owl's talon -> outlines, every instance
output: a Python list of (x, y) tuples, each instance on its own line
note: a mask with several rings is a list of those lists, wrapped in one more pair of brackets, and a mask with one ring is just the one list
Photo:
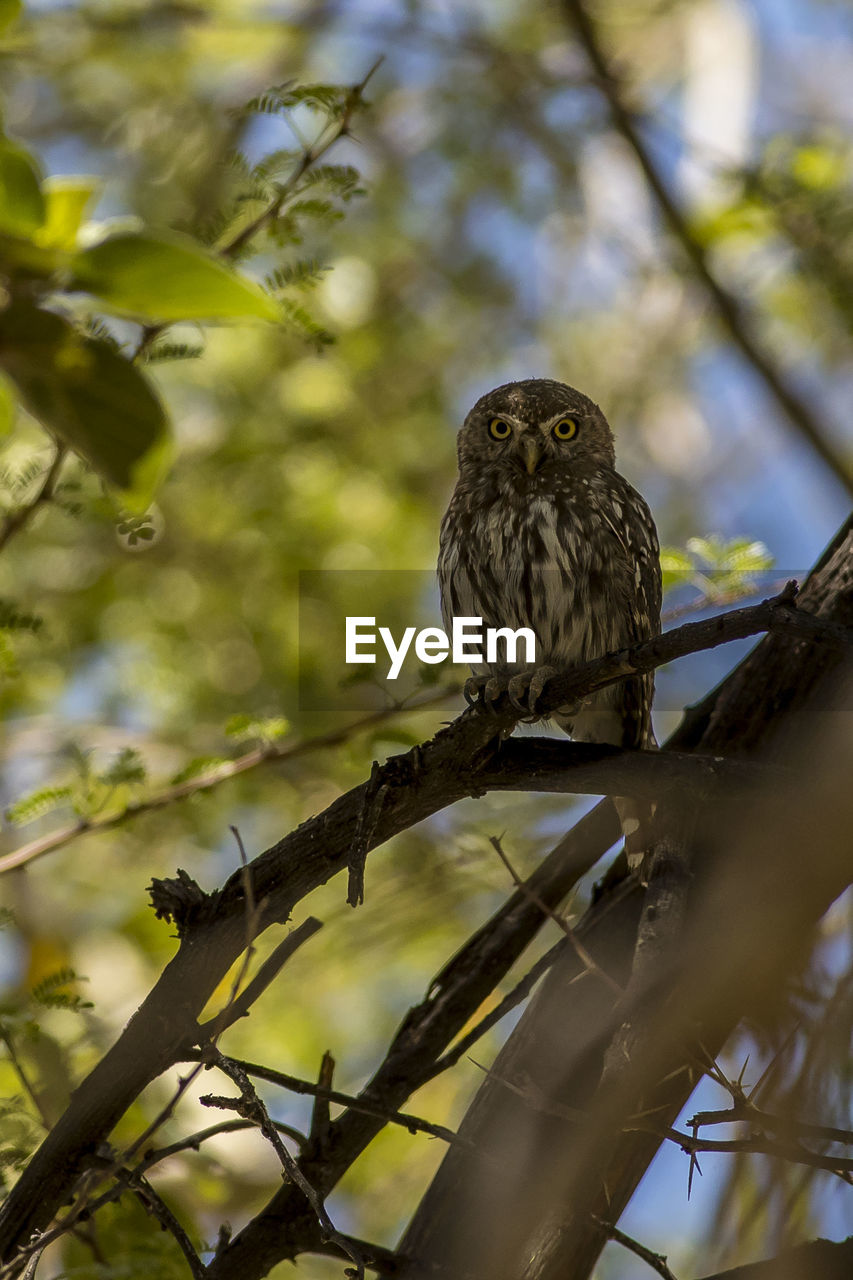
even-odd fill
[(487, 711), (493, 714), (497, 713), (496, 705), (506, 690), (506, 680), (500, 677), (482, 675), (469, 677), (463, 687), (463, 695), (470, 706), (481, 706)]
[(487, 683), (483, 692), (483, 699), (485, 704), (490, 712), (495, 713), (497, 709), (495, 705), (500, 699), (506, 691), (507, 685), (506, 679), (502, 679), (499, 677), (492, 677)]
[(527, 694), (527, 709), (530, 714), (537, 714), (537, 705), (546, 685), (558, 672), (556, 668), (545, 665), (535, 670), (530, 676)]
[(469, 706), (476, 706), (481, 700), (482, 692), (489, 677), (477, 676), (472, 676), (465, 680), (463, 688), (463, 695)]
[(524, 673), (514, 676), (509, 680), (506, 690), (509, 701), (515, 709), (526, 714), (529, 709), (528, 702), (530, 679), (530, 673)]
[(537, 714), (537, 704), (548, 681), (558, 673), (556, 668), (545, 665), (531, 672), (526, 672), (515, 675), (509, 680), (506, 690), (509, 700), (517, 710), (535, 718)]

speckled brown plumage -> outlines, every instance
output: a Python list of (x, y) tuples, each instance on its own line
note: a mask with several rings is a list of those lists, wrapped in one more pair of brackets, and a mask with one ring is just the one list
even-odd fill
[[(456, 616), (480, 616), (487, 627), (531, 627), (537, 636), (537, 664), (564, 669), (660, 632), (661, 581), (658, 542), (654, 522), (645, 501), (616, 470), (612, 432), (600, 408), (580, 392), (555, 380), (533, 379), (500, 386), (480, 399), (468, 415), (458, 435), (459, 478), (441, 528), (438, 569), (445, 626)], [(595, 694), (579, 706), (564, 709), (554, 718), (577, 739), (637, 747), (649, 741), (653, 678), (649, 675), (625, 681)], [(491, 668), (492, 675), (508, 676), (522, 669), (500, 661)], [(493, 439), (489, 427), (496, 421), (509, 429), (505, 439)], [(574, 432), (571, 439), (557, 439), (554, 426), (566, 422), (562, 433)]]

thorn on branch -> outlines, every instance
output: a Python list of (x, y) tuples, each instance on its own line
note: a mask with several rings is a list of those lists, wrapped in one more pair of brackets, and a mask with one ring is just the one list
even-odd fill
[(328, 1049), (323, 1055), (317, 1081), (318, 1091), (315, 1095), (309, 1134), (312, 1156), (322, 1158), (328, 1141), (330, 1126), (329, 1090), (332, 1091), (335, 1061)]
[(389, 786), (388, 782), (382, 781), (382, 768), (375, 759), (372, 764), (371, 773), (367, 783), (348, 858), (348, 882), (347, 903), (354, 908), (364, 903), (364, 868), (367, 855)]

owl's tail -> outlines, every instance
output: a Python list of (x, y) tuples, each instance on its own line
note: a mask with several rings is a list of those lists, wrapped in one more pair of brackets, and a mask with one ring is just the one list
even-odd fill
[[(639, 872), (642, 879), (645, 880), (654, 844), (653, 821), (657, 806), (655, 801), (635, 798), (614, 797), (614, 802), (621, 824), (625, 842), (625, 849), (629, 870)], [(646, 749), (657, 749), (658, 745), (653, 731), (649, 723), (643, 744)]]
[(651, 856), (653, 842), (651, 831), (656, 807), (655, 802), (618, 797), (614, 797), (614, 802), (621, 824), (625, 842), (625, 849), (629, 870), (640, 872), (643, 879), (646, 862)]

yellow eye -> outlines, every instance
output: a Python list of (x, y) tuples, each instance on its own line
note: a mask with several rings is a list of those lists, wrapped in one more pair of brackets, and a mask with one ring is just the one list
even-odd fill
[(488, 427), (489, 435), (496, 440), (505, 440), (511, 433), (511, 428), (509, 423), (500, 418), (494, 418), (490, 420)]
[(578, 431), (578, 424), (576, 420), (572, 418), (563, 418), (556, 423), (552, 429), (552, 434), (557, 440), (566, 441), (574, 438)]

